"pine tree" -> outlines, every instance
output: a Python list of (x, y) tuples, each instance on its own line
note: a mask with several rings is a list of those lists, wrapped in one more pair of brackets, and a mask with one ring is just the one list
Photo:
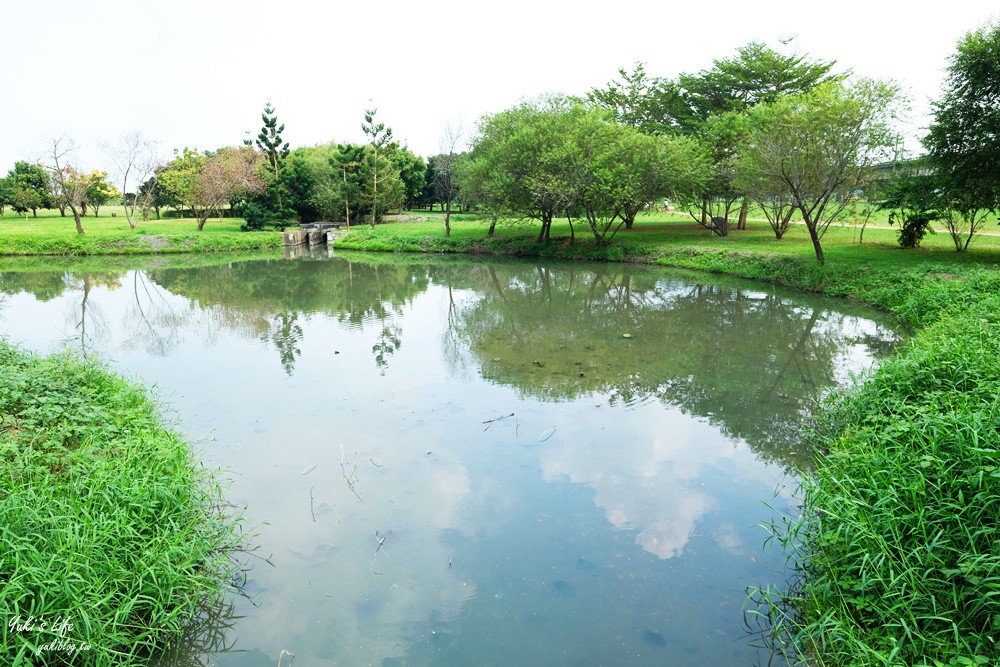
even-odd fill
[(286, 129), (284, 123), (279, 126), (275, 111), (270, 100), (268, 100), (262, 114), (263, 127), (257, 137), (255, 145), (264, 153), (277, 181), (280, 174), (280, 167), (289, 153), (289, 143), (282, 143), (281, 133)]
[(378, 159), (379, 149), (387, 145), (392, 139), (392, 130), (385, 127), (384, 123), (375, 123), (374, 119), (377, 109), (366, 109), (364, 115), (365, 121), (362, 125), (362, 130), (369, 138), (370, 144), (373, 148), (373, 165), (372, 169), (373, 181), (372, 213), (371, 226), (375, 227), (377, 218), (378, 186)]

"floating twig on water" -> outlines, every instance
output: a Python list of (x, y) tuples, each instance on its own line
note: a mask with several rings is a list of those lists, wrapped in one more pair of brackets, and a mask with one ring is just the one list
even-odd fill
[(506, 418), (513, 417), (515, 413), (512, 413), (504, 415), (491, 419), (486, 420), (481, 423), (486, 424), (486, 427), (484, 428), (484, 432), (489, 429), (492, 424), (496, 422)]
[[(354, 486), (358, 480), (357, 473), (356, 452), (353, 459), (349, 463), (346, 458), (342, 442), (340, 446), (342, 454), (341, 461), (342, 477), (345, 481), (352, 492), (361, 502), (364, 502), (362, 497), (358, 493)], [(353, 466), (348, 474), (347, 470), (348, 466)]]
[[(381, 572), (373, 572), (372, 569), (379, 553), (382, 549), (387, 536), (386, 534), (381, 534), (376, 530), (375, 534), (375, 538), (378, 544), (378, 545), (373, 556), (373, 559), (369, 567), (369, 572), (381, 575)], [(388, 555), (386, 552), (386, 558)]]
[(314, 524), (316, 521), (314, 510), (314, 503), (313, 488), (315, 487), (310, 487), (310, 509), (312, 517)]
[(539, 442), (544, 442), (548, 440), (556, 432), (556, 428), (554, 427), (544, 431), (539, 438)]

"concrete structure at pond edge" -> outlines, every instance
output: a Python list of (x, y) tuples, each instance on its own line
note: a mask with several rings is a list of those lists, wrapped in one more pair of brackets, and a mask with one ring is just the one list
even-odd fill
[(282, 231), (283, 245), (287, 247), (302, 245), (319, 245), (334, 241), (342, 236), (347, 232), (338, 232), (342, 223), (322, 222), (300, 224), (300, 230)]

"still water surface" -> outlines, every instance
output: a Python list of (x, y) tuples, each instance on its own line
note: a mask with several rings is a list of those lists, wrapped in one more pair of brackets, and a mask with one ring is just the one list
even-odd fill
[(176, 268), (176, 260), (127, 260), (125, 264), (5, 262), (0, 267), (0, 334), (36, 350), (82, 349), (155, 389), (166, 410), (208, 465), (228, 470), (230, 501), (244, 509), (260, 558), (251, 558), (242, 595), (233, 595), (222, 626), (197, 637), (166, 665), (274, 666), (283, 649), (295, 654), (295, 665), (765, 665), (770, 657), (744, 629), (745, 587), (782, 584), (788, 575), (784, 553), (764, 544), (762, 524), (795, 512), (794, 470), (809, 461), (795, 433), (820, 396), (889, 352), (898, 336), (892, 321), (868, 309), (756, 284), (641, 267), (339, 255), (325, 258), (244, 258), (201, 268)]

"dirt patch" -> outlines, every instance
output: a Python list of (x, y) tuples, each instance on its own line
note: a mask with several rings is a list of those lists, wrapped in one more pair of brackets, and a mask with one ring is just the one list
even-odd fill
[(165, 236), (159, 235), (142, 235), (137, 238), (139, 244), (145, 244), (150, 250), (157, 251), (161, 250), (169, 246), (169, 241)]
[(409, 215), (399, 214), (401, 215), (386, 215), (381, 219), (386, 222), (424, 222), (429, 220), (429, 216)]
[(932, 279), (949, 280), (963, 280), (966, 278), (964, 276), (947, 273), (930, 273), (925, 276), (925, 279), (932, 280)]

